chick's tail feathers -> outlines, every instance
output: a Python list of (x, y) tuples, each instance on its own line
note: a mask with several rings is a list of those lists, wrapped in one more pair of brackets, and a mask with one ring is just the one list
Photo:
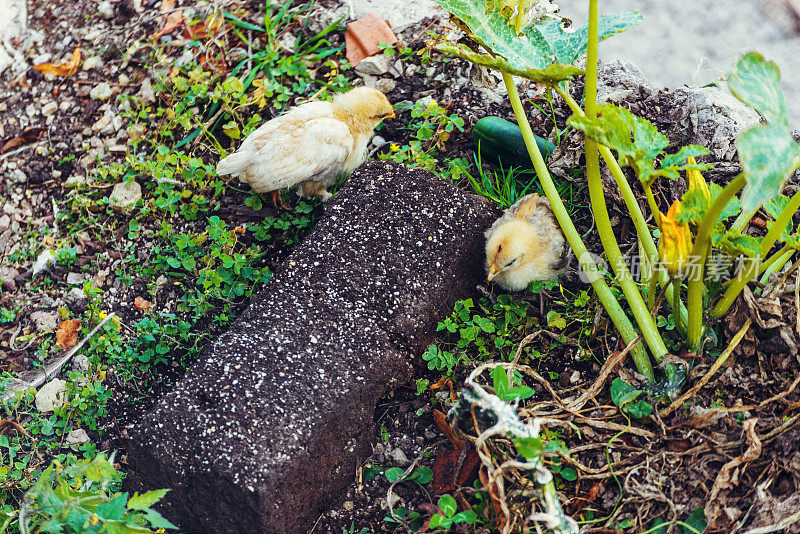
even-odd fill
[(248, 167), (250, 159), (250, 155), (242, 152), (234, 152), (218, 162), (216, 169), (218, 175), (231, 175), (238, 176)]

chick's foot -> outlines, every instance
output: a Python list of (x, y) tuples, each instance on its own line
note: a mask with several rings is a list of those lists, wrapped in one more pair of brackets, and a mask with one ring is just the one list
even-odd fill
[(276, 209), (280, 209), (286, 211), (291, 211), (292, 207), (286, 204), (282, 199), (280, 191), (276, 190), (271, 192), (270, 194), (273, 205)]

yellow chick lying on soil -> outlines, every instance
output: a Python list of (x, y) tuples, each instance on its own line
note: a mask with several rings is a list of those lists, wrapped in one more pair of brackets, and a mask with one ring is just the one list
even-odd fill
[(566, 266), (566, 242), (547, 199), (535, 194), (529, 194), (522, 198), (504, 212), (486, 233), (486, 267), (489, 281), (493, 281), (503, 288), (510, 291), (520, 291), (526, 288), (531, 281), (556, 279), (563, 271)]
[(269, 121), (256, 130), (244, 140), (238, 150), (220, 161), (216, 167), (219, 175), (232, 175), (249, 184), (258, 193), (271, 193), (274, 204), (280, 201), (280, 190), (297, 185), (300, 196), (317, 196), (326, 201), (332, 196), (327, 190), (339, 177), (352, 173), (366, 158), (366, 150), (375, 128), (383, 119), (395, 117), (393, 108), (383, 93), (374, 89), (360, 87), (334, 97), (333, 101), (315, 101), (304, 103)]

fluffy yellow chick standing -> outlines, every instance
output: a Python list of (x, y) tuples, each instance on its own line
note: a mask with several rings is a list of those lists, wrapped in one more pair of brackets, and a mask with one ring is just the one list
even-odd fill
[(556, 279), (566, 266), (566, 243), (548, 201), (537, 194), (529, 194), (522, 198), (504, 212), (486, 233), (486, 267), (489, 281), (493, 281), (506, 290), (517, 291), (525, 289), (531, 281)]
[(256, 130), (244, 140), (238, 150), (220, 161), (216, 167), (219, 175), (232, 175), (249, 184), (258, 193), (271, 193), (276, 206), (280, 198), (280, 190), (297, 185), (300, 196), (318, 196), (326, 201), (332, 195), (326, 190), (340, 177), (351, 173), (366, 159), (366, 149), (376, 127), (383, 119), (395, 117), (393, 108), (383, 93), (374, 89), (362, 87), (335, 96), (332, 102), (312, 101), (293, 108), (286, 113), (269, 121)]

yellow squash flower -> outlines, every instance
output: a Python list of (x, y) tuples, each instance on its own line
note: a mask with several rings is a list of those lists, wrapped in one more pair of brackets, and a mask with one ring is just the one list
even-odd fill
[(688, 225), (679, 225), (674, 218), (681, 212), (681, 201), (675, 201), (669, 209), (666, 215), (661, 214), (661, 237), (659, 243), (659, 258), (661, 263), (672, 277), (682, 277), (692, 249), (692, 237)]
[[(710, 190), (702, 174), (697, 169), (691, 169), (686, 171), (686, 176), (688, 184), (688, 190), (699, 190), (706, 200), (710, 202)], [(688, 157), (687, 162), (692, 165), (696, 164), (694, 157)]]

